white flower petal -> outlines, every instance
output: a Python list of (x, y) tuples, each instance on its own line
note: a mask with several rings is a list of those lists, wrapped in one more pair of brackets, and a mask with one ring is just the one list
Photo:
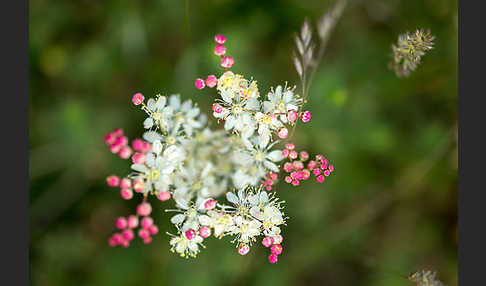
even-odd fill
[(274, 172), (279, 172), (279, 169), (277, 165), (272, 162), (265, 160), (264, 162), (264, 166), (268, 169)]
[(146, 166), (142, 164), (132, 164), (131, 166), (131, 170), (132, 169), (136, 171), (144, 173), (145, 172), (148, 170)]
[(165, 106), (167, 99), (165, 96), (160, 96), (162, 97), (159, 97), (157, 101), (155, 106), (158, 110), (162, 110)]
[(171, 223), (175, 224), (179, 224), (183, 222), (185, 220), (186, 216), (183, 214), (178, 214), (174, 216), (170, 219)]
[(234, 126), (236, 122), (235, 116), (231, 115), (227, 117), (225, 123), (224, 128), (227, 130), (231, 130)]
[(150, 129), (153, 125), (154, 123), (152, 118), (150, 117), (149, 117), (145, 119), (143, 123), (145, 129)]
[(150, 98), (149, 100), (148, 98), (147, 104), (147, 108), (148, 106), (149, 110), (154, 111), (155, 109), (155, 105), (156, 101), (152, 98)]
[(273, 161), (273, 162), (277, 162), (281, 161), (284, 157), (283, 158), (282, 151), (280, 150), (274, 150), (266, 155), (266, 159), (267, 158)]
[(232, 203), (237, 205), (239, 204), (239, 200), (237, 196), (233, 193), (232, 192), (228, 192), (226, 195), (227, 200)]
[(162, 149), (162, 145), (160, 141), (161, 140), (155, 140), (152, 145), (152, 152), (158, 155), (161, 153)]

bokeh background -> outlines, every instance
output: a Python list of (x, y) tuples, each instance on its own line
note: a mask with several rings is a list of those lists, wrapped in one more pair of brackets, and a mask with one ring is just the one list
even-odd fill
[[(103, 143), (103, 135), (117, 127), (122, 127), (131, 138), (141, 136), (143, 113), (130, 102), (131, 95), (139, 91), (147, 95), (179, 93), (198, 102), (203, 110), (209, 110), (215, 90), (195, 91), (194, 78), (221, 71), (217, 57), (212, 54), (214, 34), (221, 33), (227, 35), (229, 52), (236, 60), (233, 70), (258, 80), (262, 93), (286, 81), (299, 84), (291, 59), (294, 46), (292, 38), (305, 19), (315, 22), (335, 1), (329, 0), (238, 1), (222, 0), (200, 1), (102, 1), (30, 0), (30, 277), (32, 285), (367, 285), (379, 286), (412, 285), (405, 277), (418, 269), (432, 269), (447, 285), (457, 285), (457, 5), (455, 0), (386, 0), (351, 1), (331, 37), (328, 48), (312, 87), (308, 107), (314, 116), (309, 124), (300, 124), (294, 139), (295, 143), (313, 153), (323, 152), (336, 165), (336, 171), (323, 185), (309, 181), (296, 190), (281, 182), (277, 192), (287, 203), (286, 211), (291, 218), (285, 228), (284, 252), (276, 266), (267, 262), (267, 249), (255, 246), (247, 256), (241, 257), (227, 240), (209, 240), (197, 259), (185, 260), (168, 251), (168, 217), (159, 203), (154, 215), (162, 231), (148, 247), (137, 240), (129, 249), (107, 247), (107, 240), (113, 230), (116, 216), (130, 214), (138, 202), (121, 200), (118, 192), (106, 186), (105, 177), (113, 173), (123, 175), (129, 171), (128, 163), (112, 155)], [(408, 78), (398, 78), (387, 67), (393, 44), (400, 33), (428, 27), (436, 37), (435, 48), (426, 55), (418, 69)]]

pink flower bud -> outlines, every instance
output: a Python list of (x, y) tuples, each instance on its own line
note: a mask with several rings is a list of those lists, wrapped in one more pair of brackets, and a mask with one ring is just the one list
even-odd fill
[(141, 226), (144, 228), (148, 228), (153, 225), (153, 219), (150, 217), (144, 217), (141, 221)]
[(141, 139), (135, 139), (134, 141), (133, 139), (132, 146), (135, 151), (142, 151), (143, 149), (143, 145), (144, 141)]
[(127, 146), (125, 146), (121, 148), (119, 152), (119, 157), (123, 159), (127, 159), (131, 156), (132, 152), (131, 148)]
[(205, 87), (205, 83), (203, 79), (199, 78), (195, 80), (195, 84), (196, 88), (200, 90), (204, 88)]
[(238, 248), (238, 253), (241, 255), (245, 255), (250, 251), (250, 247), (249, 246), (245, 244), (241, 244)]
[(308, 168), (311, 170), (314, 170), (312, 169), (316, 168), (317, 164), (318, 163), (314, 161), (310, 161), (308, 164)]
[(287, 176), (284, 178), (285, 182), (290, 183), (292, 182), (292, 178), (289, 176)]
[(283, 165), (285, 166), (283, 167), (285, 171), (289, 173), (293, 171), (293, 164), (289, 162), (287, 162)]
[(286, 149), (290, 150), (289, 151), (294, 149), (295, 147), (295, 145), (291, 143), (289, 143), (285, 145)]
[(226, 49), (225, 46), (224, 46), (220, 44), (221, 45), (217, 45), (214, 50), (214, 54), (218, 56), (222, 56), (226, 53)]
[(297, 173), (295, 177), (295, 179), (299, 180), (303, 180), (304, 176), (304, 172), (301, 171), (297, 172)]
[(205, 204), (204, 202), (204, 206), (207, 210), (211, 210), (215, 208), (216, 206), (216, 201), (214, 199), (210, 198), (211, 199), (206, 200)]
[(122, 178), (120, 182), (120, 188), (124, 189), (126, 188), (130, 188), (131, 186), (131, 180), (127, 178)]
[(217, 34), (215, 37), (215, 41), (219, 44), (224, 44), (226, 40), (225, 36), (221, 35), (222, 34)]
[(317, 155), (316, 156), (316, 161), (323, 161), (324, 160), (324, 156), (320, 154), (319, 154)]
[(302, 170), (304, 168), (304, 164), (300, 161), (294, 161), (292, 164), (294, 169), (295, 168), (297, 170)]
[(139, 222), (138, 217), (134, 215), (130, 215), (127, 220), (127, 224), (128, 228), (135, 228), (137, 227)]
[(308, 152), (304, 151), (301, 151), (299, 155), (302, 161), (306, 161), (309, 157), (309, 156)]
[(283, 151), (282, 149), (282, 155), (284, 158), (288, 157), (289, 153), (289, 150), (288, 149), (284, 149)]
[(133, 198), (133, 191), (130, 189), (121, 189), (120, 192), (121, 197), (126, 200), (131, 200), (129, 199)]
[(150, 244), (152, 242), (152, 238), (151, 237), (147, 237), (143, 239), (144, 244)]
[(279, 244), (274, 244), (271, 248), (271, 252), (274, 254), (279, 255), (281, 254), (283, 249), (281, 245)]
[(128, 138), (125, 136), (118, 136), (114, 144), (117, 144), (121, 146), (122, 147), (127, 145), (128, 143)]
[(127, 229), (122, 232), (122, 235), (124, 239), (129, 241), (133, 239), (134, 238), (134, 234), (132, 230), (131, 229)]
[(156, 235), (159, 231), (158, 227), (155, 225), (151, 225), (148, 229), (151, 235)]
[(297, 158), (298, 157), (298, 153), (294, 150), (291, 150), (289, 153), (289, 158), (292, 159), (292, 160)]
[(304, 169), (303, 171), (302, 169), (303, 176), (303, 180), (307, 180), (310, 176), (310, 171), (308, 169)]
[(117, 243), (112, 236), (108, 241), (109, 246), (112, 247), (116, 246), (117, 244)]
[(170, 199), (171, 197), (171, 193), (168, 191), (162, 191), (157, 194), (157, 198), (162, 201), (166, 201)]
[(221, 66), (225, 68), (231, 68), (234, 63), (234, 59), (230, 56), (226, 56), (221, 59)]
[(294, 122), (298, 119), (298, 115), (296, 111), (294, 110), (289, 110), (287, 114), (287, 118), (289, 122)]
[(219, 104), (215, 103), (217, 104), (213, 104), (212, 109), (215, 113), (219, 113), (218, 114), (222, 112), (222, 108)]
[(140, 93), (137, 93), (133, 95), (132, 100), (133, 104), (136, 105), (140, 105), (144, 100), (144, 96)]
[(301, 183), (297, 180), (293, 180), (292, 183), (293, 186), (297, 186)]
[(137, 214), (141, 216), (147, 216), (151, 214), (152, 209), (150, 204), (146, 202), (143, 202), (137, 206)]
[(325, 179), (326, 178), (322, 175), (320, 175), (316, 178), (317, 182), (322, 183)]
[(204, 238), (206, 238), (210, 236), (211, 234), (211, 228), (207, 226), (204, 226), (200, 227), (198, 231), (200, 236)]
[(265, 237), (264, 239), (263, 237), (262, 243), (265, 247), (269, 247), (273, 244), (274, 240), (272, 237)]
[(301, 120), (305, 123), (309, 122), (311, 119), (311, 113), (309, 111), (305, 111), (303, 112), (302, 112), (301, 116)]
[(114, 175), (111, 175), (106, 178), (107, 182), (107, 184), (111, 187), (117, 187), (119, 185), (120, 181), (119, 177)]
[(278, 256), (274, 254), (270, 254), (268, 258), (268, 259), (270, 263), (275, 264), (278, 260)]
[(283, 239), (282, 235), (279, 234), (275, 236), (274, 239), (274, 244), (281, 244), (283, 240)]
[(118, 244), (122, 242), (123, 238), (122, 234), (118, 233), (115, 233), (112, 237), (112, 238), (116, 244)]
[(217, 85), (218, 79), (213, 75), (209, 75), (206, 79), (205, 84), (206, 82), (206, 85), (210, 88), (212, 88)]
[(133, 188), (135, 191), (135, 192), (139, 193), (143, 191), (144, 189), (144, 182), (140, 179), (135, 179), (133, 182)]
[(325, 177), (326, 175), (326, 177), (330, 175), (330, 171), (329, 170), (325, 170), (323, 173)]
[(119, 144), (115, 143), (114, 143), (110, 145), (110, 151), (114, 154), (118, 153), (123, 146)]
[(145, 160), (146, 157), (144, 153), (136, 152), (138, 153), (135, 153), (132, 157), (132, 162), (135, 164), (144, 164)]
[(105, 137), (105, 143), (107, 143), (109, 145), (113, 144), (114, 142), (115, 144), (116, 138), (116, 137), (114, 133), (108, 133)]
[(124, 132), (123, 134), (123, 129), (121, 128), (117, 128), (113, 131), (113, 135), (114, 133), (115, 137), (118, 137), (123, 136)]
[(120, 217), (116, 220), (115, 224), (117, 228), (122, 229), (126, 228), (127, 224), (127, 222), (126, 218), (122, 217)]
[(284, 127), (282, 128), (280, 128), (278, 132), (278, 137), (282, 139), (284, 139), (288, 137), (288, 129)]
[(316, 168), (312, 170), (313, 174), (316, 176), (320, 175), (321, 171), (319, 168)]
[(125, 248), (129, 247), (130, 244), (128, 240), (123, 239), (120, 243), (121, 246)]
[(279, 176), (275, 173), (270, 173), (270, 179), (274, 181), (276, 181), (278, 177)]
[(145, 239), (151, 236), (150, 235), (150, 234), (148, 230), (144, 228), (141, 228), (140, 230), (139, 228), (138, 235), (140, 238)]
[(152, 147), (152, 146), (149, 142), (143, 141), (143, 147), (142, 152), (146, 153), (150, 151), (151, 151)]
[(196, 232), (192, 229), (188, 229), (185, 233), (186, 238), (190, 240), (194, 239), (196, 235)]
[(271, 186), (267, 186), (265, 187), (266, 191), (270, 191), (272, 189)]
[(329, 165), (328, 170), (331, 172), (333, 172), (334, 168), (333, 165)]

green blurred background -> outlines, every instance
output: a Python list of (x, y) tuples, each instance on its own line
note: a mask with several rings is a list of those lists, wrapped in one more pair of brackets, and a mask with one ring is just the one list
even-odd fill
[[(328, 49), (313, 83), (308, 106), (314, 116), (309, 124), (299, 124), (294, 142), (314, 154), (322, 152), (335, 164), (336, 171), (323, 185), (310, 181), (295, 189), (282, 182), (276, 191), (287, 203), (286, 212), (291, 217), (285, 229), (284, 252), (276, 266), (267, 263), (268, 250), (258, 246), (242, 258), (227, 240), (209, 240), (197, 259), (185, 260), (169, 252), (168, 238), (164, 233), (171, 226), (161, 206), (154, 215), (162, 231), (148, 247), (138, 240), (128, 249), (107, 247), (107, 239), (113, 231), (115, 217), (132, 213), (137, 201), (122, 201), (118, 192), (106, 186), (105, 177), (113, 173), (121, 175), (128, 173), (128, 163), (112, 155), (104, 144), (103, 135), (117, 127), (123, 127), (131, 139), (141, 135), (144, 113), (130, 103), (131, 94), (139, 91), (147, 95), (179, 93), (198, 102), (202, 109), (208, 110), (215, 95), (213, 89), (196, 92), (194, 78), (221, 71), (217, 57), (212, 54), (214, 34), (222, 33), (228, 37), (227, 48), (236, 61), (233, 70), (258, 80), (260, 91), (265, 94), (271, 86), (284, 83), (299, 84), (290, 58), (294, 48), (292, 37), (306, 18), (315, 22), (335, 1), (233, 1), (227, 0), (193, 1), (102, 1), (30, 0), (30, 278), (33, 285), (375, 285), (412, 285), (405, 279), (409, 273), (421, 269), (434, 269), (447, 285), (457, 285), (457, 4), (454, 0), (379, 0), (354, 1), (347, 7), (330, 40)], [(393, 44), (400, 33), (428, 27), (436, 37), (435, 48), (424, 57), (421, 65), (409, 78), (399, 79), (387, 67)]]

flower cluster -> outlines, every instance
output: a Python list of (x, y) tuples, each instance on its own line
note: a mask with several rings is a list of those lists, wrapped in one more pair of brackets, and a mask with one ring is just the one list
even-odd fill
[[(127, 247), (135, 236), (134, 231), (141, 216), (140, 228), (137, 233), (144, 243), (150, 243), (158, 231), (150, 216), (152, 208), (149, 202), (150, 196), (167, 203), (173, 200), (175, 207), (165, 209), (176, 214), (170, 220), (176, 231), (169, 233), (171, 250), (183, 257), (195, 257), (204, 246), (203, 242), (212, 236), (219, 238), (231, 236), (239, 254), (246, 255), (255, 242), (259, 241), (270, 250), (269, 263), (276, 263), (283, 250), (281, 228), (285, 224), (286, 218), (283, 212), (283, 202), (278, 200), (272, 191), (277, 183), (281, 168), (279, 164), (288, 159), (293, 168), (284, 167), (284, 172), (289, 172), (294, 185), (303, 179), (300, 174), (306, 172), (306, 180), (313, 173), (321, 183), (320, 177), (329, 175), (333, 168), (323, 156), (319, 155), (304, 168), (304, 163), (309, 157), (308, 153), (300, 152), (300, 160), (293, 144), (286, 144), (284, 151), (277, 148), (281, 140), (287, 139), (290, 127), (294, 127), (299, 119), (305, 123), (310, 121), (311, 113), (303, 108), (304, 101), (295, 91), (295, 87), (279, 86), (271, 89), (265, 96), (261, 96), (256, 80), (246, 78), (229, 70), (234, 65), (234, 59), (226, 54), (226, 37), (217, 34), (214, 53), (221, 58), (221, 66), (225, 69), (220, 76), (208, 75), (205, 80), (198, 78), (195, 82), (196, 89), (215, 88), (219, 94), (212, 107), (212, 114), (219, 121), (224, 121), (224, 129), (211, 129), (206, 116), (201, 113), (199, 107), (190, 100), (182, 101), (179, 95), (164, 96), (159, 94), (146, 100), (143, 94), (137, 93), (132, 96), (132, 103), (142, 109), (147, 116), (143, 122), (144, 131), (142, 138), (136, 138), (129, 146), (129, 140), (119, 128), (107, 134), (105, 140), (111, 152), (123, 159), (131, 160), (130, 173), (123, 177), (111, 175), (106, 179), (109, 187), (119, 187), (122, 199), (130, 200), (137, 194), (142, 197), (142, 202), (138, 205), (136, 215), (121, 217), (115, 223), (120, 232), (116, 233), (109, 239), (109, 245)], [(218, 202), (218, 198), (225, 195), (227, 203)]]
[(137, 214), (126, 217), (120, 217), (116, 220), (115, 224), (117, 228), (121, 230), (120, 234), (115, 232), (109, 240), (109, 245), (114, 246), (119, 245), (126, 248), (130, 245), (130, 241), (135, 238), (134, 231), (139, 225), (139, 216), (143, 217), (141, 218), (140, 224), (141, 228), (139, 228), (138, 235), (143, 241), (146, 244), (150, 244), (152, 240), (151, 235), (156, 235), (159, 231), (158, 227), (153, 223), (153, 219), (149, 216), (152, 211), (152, 208), (150, 204), (144, 201), (137, 208)]
[(293, 149), (295, 149), (295, 145), (291, 143), (285, 144), (286, 148), (282, 152), (283, 157), (288, 158), (290, 161), (285, 163), (283, 169), (288, 175), (284, 177), (285, 182), (290, 183), (294, 186), (298, 186), (301, 180), (306, 180), (310, 178), (311, 172), (316, 178), (317, 182), (321, 183), (333, 172), (334, 168), (323, 155), (319, 154), (315, 156), (315, 160), (312, 160), (307, 163), (307, 169), (304, 163), (309, 159), (309, 155), (305, 150), (299, 153)]
[[(183, 204), (178, 203), (178, 209), (165, 210), (171, 212), (178, 212), (170, 219), (178, 231), (176, 235), (170, 233), (172, 237), (170, 241), (172, 251), (183, 257), (195, 257), (199, 251), (199, 246), (204, 247), (203, 241), (212, 235), (217, 238), (221, 238), (225, 236), (234, 236), (232, 243), (235, 243), (239, 254), (246, 255), (249, 251), (252, 244), (260, 236), (264, 236), (263, 241), (270, 239), (279, 243), (283, 240), (281, 234), (280, 226), (286, 222), (281, 211), (282, 206), (278, 199), (261, 188), (251, 187), (246, 187), (235, 193), (231, 192), (225, 193), (229, 205), (221, 205), (211, 198)], [(279, 244), (280, 253), (282, 248)]]

